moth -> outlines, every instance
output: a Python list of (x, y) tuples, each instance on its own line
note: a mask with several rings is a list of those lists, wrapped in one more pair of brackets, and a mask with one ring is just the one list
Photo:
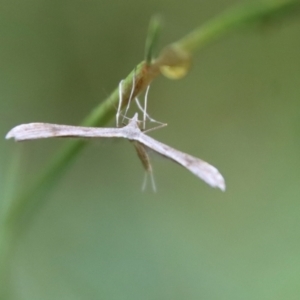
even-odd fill
[(212, 187), (225, 191), (225, 181), (223, 177), (215, 167), (200, 159), (175, 149), (167, 145), (162, 143), (147, 135), (139, 127), (138, 113), (136, 113), (126, 126), (119, 128), (102, 128), (62, 125), (47, 123), (32, 123), (19, 125), (10, 130), (6, 135), (6, 139), (14, 138), (17, 141), (21, 141), (38, 139), (63, 137), (64, 138), (121, 138), (126, 139), (134, 143), (138, 155), (147, 171), (152, 173), (152, 168), (146, 150), (148, 148), (157, 153), (177, 163), (185, 168)]

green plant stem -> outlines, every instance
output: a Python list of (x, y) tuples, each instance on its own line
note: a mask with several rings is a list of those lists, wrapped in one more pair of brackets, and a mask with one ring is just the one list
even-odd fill
[[(193, 31), (178, 41), (164, 48), (156, 60), (151, 64), (149, 64), (150, 59), (148, 56), (148, 63), (142, 62), (135, 69), (136, 78), (133, 97), (142, 92), (160, 73), (160, 67), (167, 65), (175, 66), (185, 61), (196, 52), (208, 44), (240, 27), (259, 22), (263, 22), (284, 13), (294, 11), (295, 7), (299, 5), (299, 1), (291, 0), (273, 0), (275, 1), (265, 0), (255, 4), (239, 6), (219, 16)], [(5, 220), (0, 243), (5, 242), (4, 250), (6, 245), (23, 227), (23, 222), (31, 219), (33, 209), (46, 201), (45, 195), (50, 191), (52, 186), (57, 182), (77, 155), (84, 147), (86, 143), (80, 140), (76, 141), (74, 140), (67, 143), (59, 153), (54, 158), (45, 170), (31, 186), (14, 199), (13, 204), (7, 214)], [(118, 89), (116, 89), (106, 100), (93, 110), (89, 116), (83, 121), (82, 125), (87, 126), (103, 126), (114, 116), (118, 101)], [(131, 72), (125, 80), (124, 85), (124, 96), (123, 108), (128, 101), (133, 82), (133, 72)], [(4, 241), (8, 235), (9, 231), (9, 239)]]
[(229, 10), (196, 29), (186, 36), (173, 44), (176, 47), (191, 54), (198, 50), (207, 44), (211, 43), (215, 40), (234, 30), (241, 28), (244, 28), (248, 25), (259, 23), (269, 22), (278, 17), (288, 12), (290, 12), (299, 5), (299, 1), (291, 0), (277, 0), (275, 1), (266, 1), (256, 2), (246, 5), (241, 5)]
[(228, 10), (197, 28), (179, 40), (165, 47), (158, 57), (158, 60), (162, 60), (165, 65), (174, 66), (179, 65), (190, 58), (198, 51), (207, 45), (238, 29), (259, 24), (269, 23), (287, 15), (292, 13), (299, 12), (300, 6), (299, 0), (265, 0), (263, 1), (256, 2), (249, 4), (239, 5)]

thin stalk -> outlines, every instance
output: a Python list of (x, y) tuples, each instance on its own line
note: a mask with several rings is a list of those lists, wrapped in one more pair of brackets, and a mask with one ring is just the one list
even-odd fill
[(292, 12), (294, 8), (299, 8), (299, 1), (291, 0), (276, 0), (274, 1), (264, 1), (256, 2), (246, 5), (240, 5), (227, 11), (203, 25), (197, 28), (187, 35), (175, 43), (173, 45), (189, 53), (194, 53), (204, 46), (223, 36), (228, 33), (241, 28), (245, 28), (249, 25), (252, 25), (256, 23), (266, 23), (270, 22), (278, 17), (282, 16), (288, 12)]

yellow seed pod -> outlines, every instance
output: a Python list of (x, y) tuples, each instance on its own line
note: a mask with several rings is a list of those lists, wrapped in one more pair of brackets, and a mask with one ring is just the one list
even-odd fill
[(169, 66), (165, 65), (160, 67), (160, 70), (163, 75), (168, 78), (171, 79), (175, 80), (183, 78), (185, 76), (186, 76), (190, 69), (191, 65), (190, 59), (189, 61), (185, 61), (179, 64), (173, 66)]
[(189, 54), (173, 44), (172, 46), (166, 48), (162, 51), (161, 60), (160, 70), (163, 75), (170, 79), (174, 80), (183, 78), (189, 71), (191, 67), (191, 57)]

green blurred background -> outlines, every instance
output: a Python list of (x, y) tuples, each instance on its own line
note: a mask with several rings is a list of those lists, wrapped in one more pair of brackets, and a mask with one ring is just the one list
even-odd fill
[[(19, 243), (11, 265), (12, 300), (64, 299), (173, 299), (229, 299), (300, 299), (300, 158), (300, 24), (298, 15), (275, 23), (252, 27), (229, 35), (203, 49), (194, 60), (193, 68), (187, 77), (179, 81), (171, 81), (161, 77), (152, 84), (149, 99), (149, 112), (154, 118), (169, 124), (167, 128), (151, 133), (155, 138), (176, 148), (206, 160), (219, 168), (226, 180), (228, 190), (224, 193), (210, 188), (181, 167), (161, 158), (152, 158), (158, 192), (140, 192), (144, 172), (132, 146), (126, 141), (92, 142), (81, 154), (38, 211)], [(46, 140), (20, 144), (4, 140), (4, 136), (12, 126), (22, 123), (38, 121), (67, 124), (77, 124), (110, 93), (143, 57), (146, 34), (150, 17), (158, 12), (163, 16), (164, 24), (160, 46), (176, 40), (231, 6), (238, 1), (181, 1), (155, 0), (99, 1), (1, 0), (0, 25), (0, 115), (1, 119), (0, 160), (0, 196), (14, 193), (31, 182), (53, 154), (65, 143), (61, 140)], [(18, 177), (14, 179), (16, 185), (12, 190), (9, 171), (21, 155)]]

